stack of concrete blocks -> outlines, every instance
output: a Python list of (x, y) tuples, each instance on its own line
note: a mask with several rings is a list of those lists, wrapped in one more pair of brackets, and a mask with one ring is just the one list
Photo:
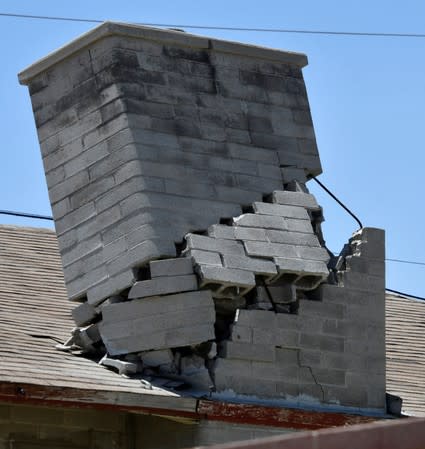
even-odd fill
[[(210, 354), (215, 337), (214, 326), (216, 318), (213, 299), (209, 290), (199, 290), (191, 258), (179, 258), (153, 261), (149, 265), (149, 279), (136, 282), (126, 296), (111, 298), (96, 307), (84, 302), (73, 310), (73, 316), (77, 326), (69, 342), (62, 349), (75, 345), (87, 351), (94, 352), (98, 349), (107, 351), (100, 363), (115, 369), (121, 374), (152, 373), (186, 381), (193, 387), (209, 390), (212, 382), (205, 362), (216, 356), (215, 350)], [(196, 347), (203, 344), (209, 350), (204, 351), (204, 358), (193, 354), (183, 356), (174, 350), (184, 347)]]
[(385, 301), (384, 232), (377, 229), (365, 228), (355, 234), (349, 243), (350, 254), (344, 258), (345, 265), (337, 273), (339, 284), (323, 284), (315, 291), (316, 299), (301, 299), (298, 314), (277, 314), (260, 310), (238, 310), (232, 329), (231, 339), (223, 343), (215, 371), (216, 388), (219, 392), (231, 390), (248, 395), (275, 398), (279, 397), (298, 403), (312, 402), (361, 408), (384, 409), (385, 399)]
[(176, 256), (175, 244), (188, 232), (204, 230), (222, 218), (241, 215), (241, 206), (258, 201), (294, 178), (304, 182), (307, 177), (322, 173), (301, 69), (308, 62), (304, 55), (190, 35), (182, 32), (111, 23), (105, 23), (22, 72), (19, 80), (29, 86), (69, 297), (95, 305), (131, 286), (138, 276), (137, 269), (155, 258)]
[(209, 227), (207, 237), (189, 233), (185, 238), (187, 245), (184, 253), (188, 256), (192, 257), (201, 281), (201, 287), (211, 289), (215, 298), (232, 298), (244, 296), (259, 284), (258, 278), (262, 278), (266, 283), (271, 284), (279, 281), (284, 284), (293, 284), (293, 289), (312, 290), (328, 278), (329, 272), (327, 265), (329, 261), (329, 254), (322, 246), (314, 232), (309, 212), (320, 209), (315, 199), (311, 194), (297, 191), (274, 191), (272, 197), (272, 203), (254, 202), (252, 206), (253, 213), (247, 213), (232, 219), (230, 225), (213, 225)]

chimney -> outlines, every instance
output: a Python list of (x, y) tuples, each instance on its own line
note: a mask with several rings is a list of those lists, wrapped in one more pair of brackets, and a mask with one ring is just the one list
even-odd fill
[(57, 233), (69, 298), (80, 303), (72, 313), (77, 326), (63, 349), (72, 351), (75, 345), (100, 357), (101, 363), (122, 373), (165, 377), (201, 390), (283, 400), (293, 404), (311, 404), (383, 411), (385, 407), (385, 249), (383, 230), (366, 227), (355, 232), (338, 257), (327, 251), (321, 230), (322, 210), (307, 189), (306, 180), (322, 172), (302, 72), (307, 60), (304, 55), (196, 36), (182, 32), (106, 22), (23, 71), (18, 79), (29, 87)]
[(68, 291), (70, 300), (88, 299), (93, 305), (132, 286), (139, 269), (152, 259), (176, 256), (176, 250), (186, 233), (203, 231), (223, 219), (240, 215), (243, 208), (271, 193), (294, 179), (304, 182), (306, 178), (322, 173), (301, 69), (308, 62), (305, 55), (201, 37), (180, 32), (113, 23), (105, 23), (21, 72), (18, 80), (29, 87)]

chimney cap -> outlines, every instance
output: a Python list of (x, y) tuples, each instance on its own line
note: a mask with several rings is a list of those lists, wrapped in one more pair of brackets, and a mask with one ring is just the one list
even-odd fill
[(33, 78), (65, 59), (87, 47), (99, 40), (111, 36), (123, 36), (166, 43), (171, 43), (201, 49), (210, 49), (224, 53), (228, 53), (294, 65), (301, 68), (307, 65), (307, 56), (303, 54), (236, 42), (205, 37), (175, 30), (149, 27), (140, 25), (114, 22), (107, 21), (72, 41), (26, 68), (18, 74), (19, 84), (28, 85)]

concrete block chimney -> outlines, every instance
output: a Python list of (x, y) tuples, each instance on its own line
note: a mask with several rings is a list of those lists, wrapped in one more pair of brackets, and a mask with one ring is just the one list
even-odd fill
[(308, 62), (305, 55), (257, 47), (191, 35), (182, 32), (111, 23), (106, 22), (20, 73), (20, 82), (29, 86), (69, 296), (73, 300), (87, 300), (94, 304), (131, 286), (137, 276), (137, 270), (152, 259), (176, 256), (176, 248), (186, 233), (204, 230), (223, 219), (240, 215), (243, 207), (263, 198), (294, 179), (304, 182), (307, 178), (322, 173), (301, 69)]
[(384, 231), (371, 228), (358, 229), (338, 257), (327, 251), (321, 230), (322, 210), (305, 185), (308, 179), (322, 172), (302, 72), (307, 60), (304, 55), (206, 38), (180, 32), (106, 22), (20, 73), (19, 80), (29, 86), (69, 297), (81, 303), (72, 312), (77, 326), (61, 349), (93, 354), (106, 366), (140, 376), (161, 376), (208, 393), (247, 395), (309, 406), (352, 407), (382, 413), (385, 407), (385, 256)]

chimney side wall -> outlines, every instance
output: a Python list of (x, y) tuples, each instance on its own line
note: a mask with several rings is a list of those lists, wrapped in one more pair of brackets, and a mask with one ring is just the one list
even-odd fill
[(135, 270), (156, 258), (176, 256), (175, 244), (181, 241), (187, 232), (203, 230), (224, 218), (240, 215), (243, 207), (283, 187), (282, 170), (293, 168), (304, 177), (320, 174), (321, 170), (307, 96), (301, 70), (298, 65), (263, 59), (254, 51), (252, 56), (230, 53), (212, 44), (207, 48), (119, 35), (103, 37), (40, 73), (28, 82), (69, 296), (72, 301), (88, 298), (89, 302), (96, 303), (131, 286), (135, 278)]

